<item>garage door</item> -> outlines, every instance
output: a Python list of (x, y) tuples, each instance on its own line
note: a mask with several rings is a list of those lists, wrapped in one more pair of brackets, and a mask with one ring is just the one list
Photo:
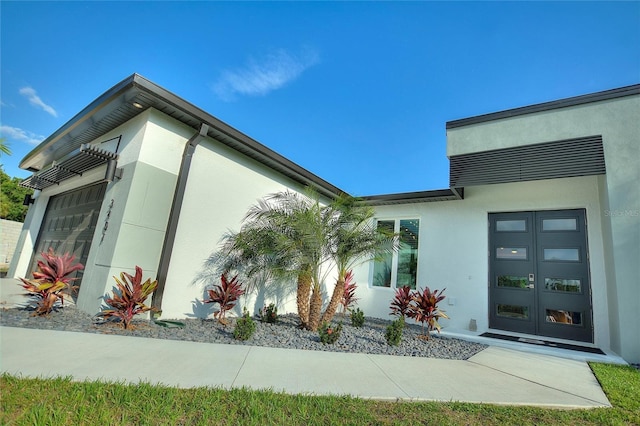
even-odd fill
[[(54, 196), (50, 199), (37, 242), (35, 252), (30, 267), (30, 272), (36, 270), (37, 261), (41, 258), (40, 253), (47, 251), (51, 246), (57, 254), (63, 254), (67, 252), (75, 254), (77, 260), (84, 265), (86, 264), (106, 188), (106, 183), (101, 183)], [(75, 285), (80, 285), (83, 271), (77, 271)]]

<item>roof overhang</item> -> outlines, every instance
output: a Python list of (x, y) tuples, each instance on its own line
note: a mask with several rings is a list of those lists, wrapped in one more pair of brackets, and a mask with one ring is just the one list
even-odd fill
[(463, 199), (464, 193), (464, 188), (457, 188), (455, 189), (448, 189), (424, 191), (377, 195), (362, 197), (363, 201), (372, 206), (392, 205), (401, 204), (422, 203), (429, 202), (458, 200)]
[(84, 144), (88, 144), (128, 121), (149, 108), (154, 108), (193, 128), (196, 133), (203, 123), (209, 126), (207, 136), (277, 171), (303, 185), (312, 187), (321, 194), (332, 198), (343, 191), (326, 181), (188, 102), (137, 74), (133, 74), (104, 93), (45, 140), (27, 155), (20, 163), (21, 168), (35, 172), (46, 168), (77, 151)]
[(482, 123), (535, 113), (553, 110), (561, 108), (572, 107), (595, 102), (599, 102), (629, 96), (640, 95), (640, 84), (635, 84), (609, 90), (542, 103), (502, 111), (470, 117), (446, 122), (446, 130)]

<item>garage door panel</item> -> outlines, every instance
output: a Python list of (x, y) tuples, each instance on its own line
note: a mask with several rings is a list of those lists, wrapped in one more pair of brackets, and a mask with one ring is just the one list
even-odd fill
[[(100, 211), (106, 188), (106, 182), (96, 185), (78, 189), (71, 192), (54, 196), (50, 199), (43, 222), (44, 224), (39, 235), (30, 268), (30, 273), (36, 270), (37, 262), (41, 257), (40, 253), (45, 252), (52, 248), (59, 255), (69, 252), (74, 254), (79, 262), (86, 265), (91, 245), (95, 232)], [(77, 279), (74, 284), (79, 286), (82, 278), (82, 271), (77, 271), (73, 277)]]

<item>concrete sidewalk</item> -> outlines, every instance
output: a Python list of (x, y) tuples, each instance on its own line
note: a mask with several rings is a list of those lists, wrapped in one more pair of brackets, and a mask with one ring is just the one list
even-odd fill
[(466, 361), (284, 349), (236, 345), (228, 345), (141, 338), (124, 336), (0, 327), (0, 370), (11, 374), (33, 377), (71, 376), (76, 380), (95, 380), (155, 383), (184, 388), (205, 386), (209, 387), (267, 389), (294, 394), (345, 395), (385, 400), (456, 401), (569, 408), (609, 407), (610, 404), (586, 362), (496, 347), (490, 347)]

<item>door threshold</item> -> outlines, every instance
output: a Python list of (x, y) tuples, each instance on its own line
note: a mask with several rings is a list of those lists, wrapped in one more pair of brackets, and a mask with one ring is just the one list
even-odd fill
[(607, 355), (602, 350), (598, 348), (565, 343), (555, 342), (545, 340), (537, 338), (532, 338), (486, 332), (480, 335), (480, 337), (484, 337), (522, 343), (553, 348), (564, 349), (601, 355)]

